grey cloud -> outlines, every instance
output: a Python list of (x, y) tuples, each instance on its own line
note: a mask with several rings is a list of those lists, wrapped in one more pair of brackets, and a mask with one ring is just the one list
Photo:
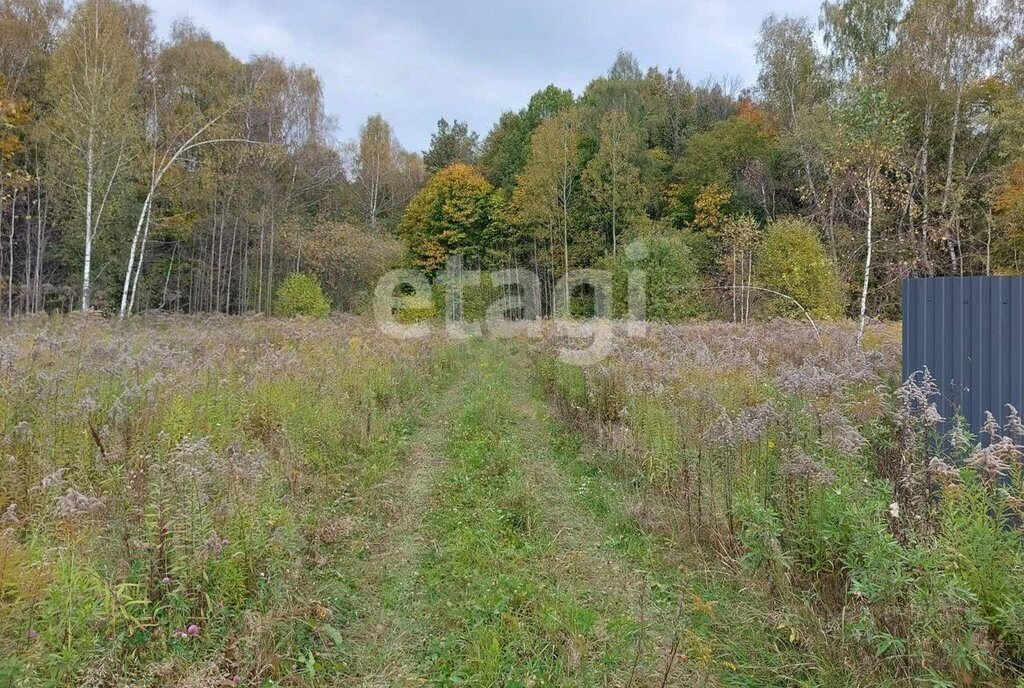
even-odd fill
[(204, 0), (158, 0), (154, 5), (158, 25), (165, 30), (176, 16), (189, 15), (240, 57), (269, 52), (315, 67), (324, 80), (328, 111), (339, 121), (341, 137), (352, 138), (367, 115), (379, 111), (393, 124), (400, 140), (410, 149), (423, 150), (439, 117), (464, 119), (483, 136), (504, 110), (522, 108), (531, 93), (552, 82), (578, 93), (590, 79), (606, 71), (619, 48), (633, 50), (643, 66), (678, 67), (697, 82), (707, 77), (738, 77), (748, 84), (757, 76), (753, 49), (760, 20), (770, 11), (815, 17), (820, 0), (729, 2), (725, 0), (635, 0), (631, 2), (589, 1), (490, 3), (466, 0), (419, 2), (412, 0), (382, 0), (372, 3), (314, 0), (233, 0), (215, 5)]

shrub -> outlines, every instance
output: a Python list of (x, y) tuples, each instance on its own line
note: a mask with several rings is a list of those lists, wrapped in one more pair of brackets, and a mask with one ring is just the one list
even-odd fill
[(434, 300), (425, 297), (407, 296), (404, 305), (395, 312), (395, 318), (397, 322), (404, 324), (411, 324), (433, 320), (438, 314), (438, 310)]
[(284, 280), (279, 287), (275, 296), (274, 311), (276, 315), (285, 317), (308, 316), (321, 318), (326, 316), (330, 313), (331, 304), (324, 294), (320, 282), (313, 276), (303, 273), (293, 273)]
[[(843, 308), (840, 285), (836, 267), (828, 257), (815, 229), (803, 221), (791, 218), (778, 220), (769, 226), (764, 242), (757, 253), (755, 271), (758, 286), (785, 294), (801, 304), (814, 317), (835, 317), (841, 315)], [(803, 317), (803, 312), (791, 301), (781, 297), (768, 298), (768, 311), (771, 316)]]
[(372, 309), (372, 292), (380, 277), (389, 270), (401, 266), (406, 250), (403, 243), (387, 233), (373, 233), (349, 224), (327, 221), (317, 221), (309, 225), (295, 223), (282, 231), (282, 254), (290, 265), (300, 259), (306, 271), (318, 277), (324, 290), (335, 309), (353, 312), (363, 308), (369, 313)]
[[(487, 317), (487, 308), (506, 295), (505, 289), (493, 285), (489, 274), (485, 273), (480, 276), (480, 285), (464, 285), (462, 291), (462, 300), (463, 320), (470, 322), (481, 322)], [(433, 301), (436, 314), (447, 314), (447, 289), (441, 281), (437, 281), (433, 286)]]
[[(616, 317), (626, 316), (628, 309), (628, 279), (630, 270), (643, 270), (646, 274), (646, 318), (653, 321), (674, 322), (706, 315), (706, 296), (700, 289), (702, 283), (690, 249), (681, 236), (651, 235), (621, 254), (612, 262), (613, 280), (613, 311)], [(643, 254), (638, 257), (634, 249), (641, 246)]]

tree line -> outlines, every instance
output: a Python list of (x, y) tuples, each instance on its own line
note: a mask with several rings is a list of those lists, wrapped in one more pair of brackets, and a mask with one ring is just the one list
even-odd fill
[(620, 268), (631, 259), (624, 247), (640, 236), (659, 243), (660, 268), (671, 265), (737, 320), (750, 316), (749, 290), (756, 286), (798, 296), (835, 314), (899, 317), (899, 281), (907, 276), (1019, 273), (1024, 253), (1024, 7), (1014, 0), (837, 0), (824, 3), (818, 21), (773, 15), (764, 19), (755, 47), (760, 70), (756, 84), (692, 83), (677, 69), (642, 68), (627, 51), (578, 95), (553, 85), (538, 91), (522, 109), (505, 112), (482, 139), (463, 122), (442, 119), (423, 154), (405, 150), (382, 115), (369, 116), (355, 141), (337, 142), (316, 72), (267, 54), (241, 62), (201, 28), (183, 20), (158, 39), (146, 5), (125, 0), (85, 0), (66, 9), (57, 0), (4, 0), (0, 6), (0, 167), (0, 308), (8, 314), (89, 308), (124, 314), (150, 309), (228, 313), (271, 312), (275, 289), (290, 272), (309, 272), (319, 278), (336, 307), (357, 309), (380, 272), (405, 262), (435, 276), (450, 253), (462, 254), (471, 268), (527, 267), (540, 275), (548, 303), (558, 276), (578, 267)]
[[(227, 313), (270, 312), (275, 285), (288, 273), (307, 269), (323, 272), (338, 306), (354, 304), (354, 285), (370, 282), (378, 270), (401, 261), (402, 245), (386, 233), (365, 231), (410, 198), (426, 176), (421, 158), (392, 143), (390, 129), (379, 117), (369, 120), (360, 143), (339, 145), (324, 109), (321, 80), (313, 70), (264, 54), (242, 63), (202, 29), (187, 21), (176, 22), (166, 39), (156, 37), (150, 9), (142, 3), (114, 0), (85, 0), (66, 9), (56, 0), (4, 0), (0, 5), (0, 151), (3, 247), (0, 251), (0, 308), (8, 314), (93, 308), (121, 314), (150, 309)], [(364, 214), (370, 219), (366, 228), (351, 220)]]

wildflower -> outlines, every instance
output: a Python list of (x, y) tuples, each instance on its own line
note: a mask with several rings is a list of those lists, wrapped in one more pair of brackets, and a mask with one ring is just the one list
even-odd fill
[(14, 345), (7, 342), (0, 342), (0, 369), (13, 367), (13, 363), (15, 359), (15, 350)]
[(52, 488), (56, 488), (58, 489), (62, 486), (64, 473), (67, 471), (67, 468), (59, 468), (59, 469), (44, 477), (41, 482), (41, 485), (44, 490), (48, 490)]
[(17, 513), (17, 507), (16, 503), (11, 503), (4, 511), (2, 515), (0, 515), (0, 524), (7, 525), (12, 525), (17, 524), (18, 520)]
[(736, 435), (733, 421), (723, 409), (717, 419), (708, 426), (705, 432), (705, 437), (707, 441), (717, 444), (727, 446), (732, 445)]
[(228, 544), (228, 540), (221, 537), (214, 531), (204, 545), (206, 549), (212, 553), (217, 553)]
[(1024, 438), (1024, 425), (1017, 409), (1011, 404), (1007, 404), (1008, 414), (1007, 420), (1004, 429), (1009, 436), (1020, 438)]
[(169, 585), (171, 581), (171, 580), (168, 576), (164, 576), (161, 580), (162, 585)]
[(31, 439), (32, 435), (31, 427), (27, 421), (21, 421), (13, 428), (12, 433), (13, 438), (22, 443), (26, 443)]
[(1024, 500), (1011, 494), (1004, 489), (1000, 490), (1000, 494), (1007, 508), (1012, 509), (1019, 512), (1024, 510)]
[(31, 629), (26, 632), (26, 637), (31, 640), (37, 638), (39, 634), (36, 630), (32, 629)]
[(769, 400), (763, 403), (741, 409), (733, 426), (733, 430), (738, 436), (740, 442), (754, 443), (760, 441), (768, 431), (770, 425), (778, 416), (778, 412), (773, 402)]
[(841, 376), (832, 371), (809, 362), (805, 362), (799, 366), (783, 371), (778, 377), (779, 386), (788, 393), (797, 396), (835, 396), (841, 391), (843, 384)]
[(953, 466), (944, 460), (934, 456), (929, 463), (928, 471), (932, 479), (939, 484), (946, 485), (956, 482), (959, 478), (959, 471)]
[(922, 414), (923, 422), (927, 425), (933, 427), (937, 426), (945, 420), (938, 411), (936, 405), (933, 403), (926, 406)]
[(940, 396), (940, 392), (929, 370), (925, 367), (924, 371), (920, 371), (909, 377), (897, 391), (896, 395), (901, 405), (900, 418), (904, 426), (913, 428), (922, 425), (926, 427), (933, 427), (944, 421), (933, 400)]
[(799, 450), (782, 466), (781, 473), (789, 479), (803, 479), (818, 485), (830, 485), (834, 483), (837, 477), (834, 472), (822, 465), (812, 457)]
[(1001, 436), (1001, 427), (991, 412), (987, 411), (985, 413), (985, 422), (982, 428), (982, 432), (988, 435), (991, 440), (998, 440)]
[(99, 408), (99, 404), (91, 394), (87, 394), (78, 401), (78, 409), (82, 416), (89, 416), (95, 413)]
[(85, 495), (70, 487), (58, 500), (53, 515), (60, 520), (70, 520), (91, 514), (103, 507), (103, 500)]
[(958, 454), (963, 455), (973, 444), (974, 438), (966, 427), (963, 422), (957, 422), (948, 434), (949, 441), (952, 447)]
[(187, 635), (192, 636), (198, 636), (200, 633), (200, 627), (195, 624), (190, 624), (187, 629)]
[(846, 417), (842, 412), (834, 408), (830, 408), (822, 418), (823, 425), (829, 430), (828, 435), (831, 446), (844, 454), (858, 454), (867, 441), (857, 429)]
[(999, 441), (986, 447), (979, 446), (967, 461), (968, 465), (975, 470), (986, 480), (993, 480), (1005, 474), (1009, 467), (1009, 461), (1020, 455), (1020, 450), (1007, 439), (1002, 437)]

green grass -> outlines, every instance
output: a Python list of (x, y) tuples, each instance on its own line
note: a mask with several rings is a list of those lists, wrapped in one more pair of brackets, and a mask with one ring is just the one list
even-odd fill
[[(637, 374), (620, 361), (590, 371), (562, 366), (524, 342), (382, 342), (359, 322), (231, 321), (216, 328), (182, 319), (179, 329), (137, 321), (124, 331), (98, 321), (59, 323), (19, 334), (14, 367), (0, 373), (0, 454), (12, 457), (0, 481), (0, 513), (12, 512), (0, 541), (0, 686), (424, 686), (861, 686), (958, 685), (980, 677), (992, 685), (1012, 685), (1021, 558), (1016, 535), (991, 507), (998, 494), (968, 474), (942, 501), (940, 538), (922, 544), (897, 542), (885, 520), (892, 487), (868, 461), (824, 446), (819, 400), (788, 394), (766, 368), (743, 378), (734, 359), (710, 367), (657, 395), (630, 387)], [(705, 439), (722, 408), (736, 413), (770, 397), (780, 416), (758, 442), (726, 449)], [(804, 447), (835, 475), (835, 487), (793, 482), (777, 473), (792, 447)], [(71, 487), (99, 504), (80, 513), (59, 515)], [(703, 489), (700, 518), (692, 520), (686, 489)], [(870, 451), (883, 455), (887, 426), (880, 421)], [(19, 383), (53, 378), (58, 386)]]
[(516, 406), (508, 363), (489, 349), (483, 352), (466, 390), (463, 405), (453, 419), (446, 448), (447, 465), (436, 486), (436, 505), (427, 519), (428, 535), (435, 543), (420, 564), (427, 624), (431, 630), (423, 651), (430, 681), (438, 685), (596, 685), (627, 661), (634, 624), (627, 613), (601, 614), (606, 602), (571, 565), (559, 559), (576, 553), (562, 551), (549, 515), (553, 505), (541, 503), (548, 495), (539, 492), (524, 463), (539, 460), (525, 445), (522, 413)]

